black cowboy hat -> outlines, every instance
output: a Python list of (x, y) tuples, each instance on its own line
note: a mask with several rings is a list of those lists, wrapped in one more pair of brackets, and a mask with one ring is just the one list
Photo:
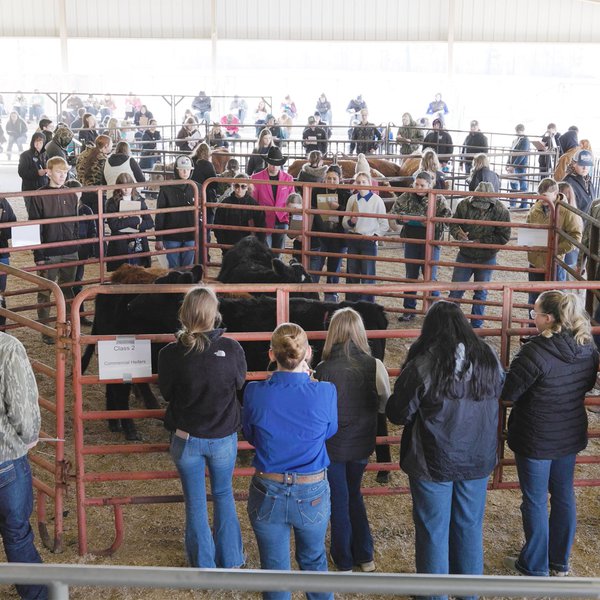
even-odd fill
[(282, 166), (287, 162), (288, 157), (282, 155), (281, 151), (277, 146), (272, 146), (269, 150), (267, 155), (263, 156), (265, 163), (276, 166)]

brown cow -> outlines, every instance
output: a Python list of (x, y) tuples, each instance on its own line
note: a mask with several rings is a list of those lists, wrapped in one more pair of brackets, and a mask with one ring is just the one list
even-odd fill
[[(417, 171), (420, 161), (419, 157), (410, 158), (406, 159), (400, 164), (384, 159), (374, 158), (366, 156), (371, 170), (371, 176), (376, 178), (387, 177), (408, 177), (412, 175)], [(337, 159), (337, 163), (342, 170), (343, 178), (348, 179), (353, 178), (355, 174), (357, 160), (354, 158)], [(303, 165), (309, 161), (303, 160), (295, 160), (288, 169), (288, 173), (296, 179)], [(325, 159), (323, 164), (333, 164), (333, 159)]]

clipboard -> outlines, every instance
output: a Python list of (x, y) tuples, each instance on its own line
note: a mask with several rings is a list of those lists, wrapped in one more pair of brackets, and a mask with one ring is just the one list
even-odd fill
[(136, 212), (141, 210), (141, 202), (132, 200), (121, 200), (119, 203), (119, 212)]
[(290, 215), (289, 224), (289, 229), (292, 230), (296, 230), (298, 231), (302, 229), (302, 220), (303, 222), (302, 214), (292, 214)]
[(548, 150), (547, 148), (541, 141), (533, 140), (532, 143), (535, 148), (539, 151), (543, 152)]
[[(334, 210), (331, 205), (334, 202), (338, 202), (338, 198), (337, 194), (317, 194), (317, 206), (318, 210)], [(322, 220), (336, 223), (338, 220), (338, 216), (334, 215), (322, 215)]]

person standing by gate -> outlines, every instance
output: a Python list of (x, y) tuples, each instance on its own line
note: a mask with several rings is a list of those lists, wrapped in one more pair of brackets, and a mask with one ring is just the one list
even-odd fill
[[(237, 432), (240, 426), (240, 406), (237, 394), (245, 382), (246, 364), (244, 352), (238, 342), (223, 336), (224, 330), (217, 328), (221, 318), (218, 309), (219, 302), (214, 292), (208, 287), (199, 286), (190, 290), (185, 297), (179, 313), (182, 328), (177, 334), (177, 341), (171, 343), (159, 352), (158, 375), (160, 389), (168, 405), (165, 417), (165, 426), (171, 433), (170, 453), (180, 475), (184, 495), (186, 516), (185, 547), (189, 565), (196, 568), (240, 568), (245, 562), (240, 525), (237, 517), (232, 485), (232, 479), (237, 453)], [(204, 470), (208, 468), (214, 505), (212, 532), (209, 524)]]
[[(0, 331), (0, 378), (1, 384), (0, 423), (0, 532), (8, 562), (29, 563), (41, 563), (42, 560), (34, 544), (34, 536), (30, 523), (33, 506), (32, 476), (27, 456), (28, 451), (37, 444), (41, 422), (36, 381), (24, 347), (17, 339)], [(20, 597), (27, 600), (47, 600), (48, 592), (46, 586), (20, 584), (16, 586)]]

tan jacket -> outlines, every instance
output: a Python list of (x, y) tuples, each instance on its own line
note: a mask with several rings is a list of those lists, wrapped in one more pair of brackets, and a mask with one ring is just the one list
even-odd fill
[[(571, 211), (561, 207), (557, 207), (558, 214), (557, 219), (557, 227), (563, 230), (573, 238), (579, 242), (581, 241), (583, 226), (580, 217)], [(539, 224), (550, 225), (550, 212), (545, 210), (545, 203), (540, 200), (535, 203), (527, 216), (526, 222), (532, 224)], [(546, 265), (546, 251), (528, 252), (528, 259), (530, 264), (537, 268), (544, 268)], [(558, 252), (558, 257), (562, 259), (566, 253), (576, 248), (570, 241), (559, 235)], [(562, 201), (566, 201), (565, 196), (560, 193), (558, 199)]]

